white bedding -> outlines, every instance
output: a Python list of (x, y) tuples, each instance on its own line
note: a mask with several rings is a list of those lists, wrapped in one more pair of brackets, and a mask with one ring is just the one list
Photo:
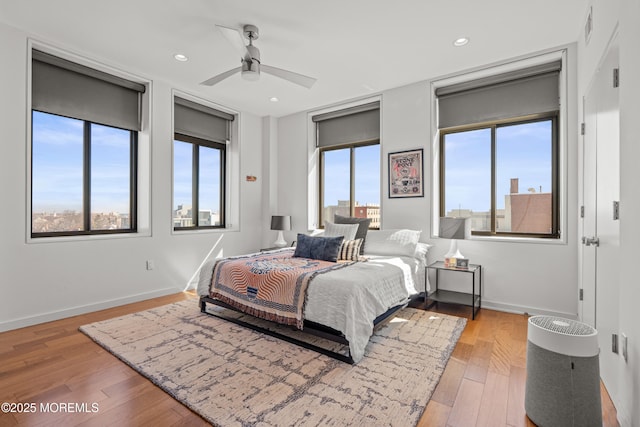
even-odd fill
[[(351, 356), (356, 363), (363, 358), (365, 348), (373, 331), (373, 321), (377, 317), (393, 307), (407, 302), (410, 296), (425, 290), (424, 271), (426, 260), (407, 256), (393, 256), (367, 255), (368, 261), (358, 262), (353, 265), (318, 275), (309, 283), (304, 315), (305, 319), (330, 327), (343, 333), (350, 344)], [(197, 291), (199, 296), (209, 296), (209, 287), (215, 260), (211, 260), (204, 264), (200, 272)]]

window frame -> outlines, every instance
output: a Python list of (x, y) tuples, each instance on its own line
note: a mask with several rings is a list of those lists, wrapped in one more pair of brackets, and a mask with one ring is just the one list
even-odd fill
[[(226, 218), (226, 193), (227, 145), (222, 143), (183, 134), (175, 132), (173, 142), (178, 141), (191, 144), (192, 148), (192, 220), (194, 225), (186, 227), (177, 227), (172, 224), (172, 230), (178, 232), (200, 230), (225, 229), (227, 221)], [(221, 150), (221, 154), (220, 164), (220, 224), (203, 226), (199, 225), (199, 172), (200, 168), (199, 159), (199, 146)], [(171, 184), (174, 188), (175, 181)], [(171, 193), (173, 198), (175, 193)], [(175, 169), (173, 175), (175, 178)], [(172, 212), (174, 211), (174, 207), (172, 207)]]
[[(341, 144), (322, 147), (318, 147), (318, 163), (319, 167), (318, 175), (319, 181), (318, 190), (318, 229), (324, 229), (324, 220), (323, 216), (324, 206), (324, 153), (328, 151), (334, 151), (348, 148), (350, 153), (350, 169), (349, 173), (350, 177), (349, 204), (350, 216), (354, 216), (355, 210), (355, 152), (356, 148), (377, 145), (381, 147), (380, 139), (376, 139), (361, 142)], [(381, 160), (379, 164), (381, 170), (382, 166)], [(379, 206), (380, 212), (383, 206)], [(375, 230), (380, 228), (369, 228)]]
[[(559, 176), (560, 170), (560, 123), (561, 111), (553, 111), (536, 114), (486, 122), (439, 129), (439, 217), (446, 216), (445, 195), (445, 137), (449, 134), (484, 129), (491, 129), (491, 198), (490, 217), (491, 231), (472, 231), (471, 236), (496, 237), (509, 237), (547, 239), (561, 239), (560, 220), (560, 192), (561, 188)], [(496, 128), (545, 121), (551, 120), (552, 131), (551, 142), (552, 147), (551, 154), (551, 161), (552, 227), (551, 233), (529, 233), (497, 231), (496, 226), (497, 211), (496, 206), (497, 197), (496, 192)]]
[[(31, 108), (30, 120), (31, 129), (30, 136), (30, 165), (29, 169), (30, 177), (30, 222), (29, 236), (33, 239), (52, 237), (107, 235), (137, 233), (138, 229), (137, 222), (138, 179), (137, 181), (138, 163), (138, 132), (113, 126), (72, 117), (69, 118), (83, 122), (83, 163), (82, 190), (83, 202), (82, 206), (83, 230), (76, 230), (45, 232), (33, 232), (33, 199), (34, 195), (33, 186), (33, 154), (34, 150), (33, 129), (33, 113), (37, 112), (58, 117), (67, 117)], [(130, 227), (119, 229), (103, 229), (91, 230), (91, 128), (92, 124), (109, 127), (129, 132), (129, 221)]]

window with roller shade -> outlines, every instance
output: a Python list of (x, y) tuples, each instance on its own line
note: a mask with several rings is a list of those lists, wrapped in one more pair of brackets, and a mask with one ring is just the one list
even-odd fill
[(560, 237), (559, 222), (559, 145), (558, 141), (560, 110), (559, 84), (561, 61), (553, 62), (490, 77), (436, 89), (440, 138), (440, 216), (470, 218), (472, 235), (554, 238)]
[(116, 76), (34, 49), (32, 53), (31, 170), (31, 238), (99, 234), (128, 233), (137, 231), (137, 140), (141, 125), (141, 98), (147, 89), (145, 85)]
[(226, 224), (225, 212), (226, 190), (225, 180), (226, 172), (226, 147), (230, 137), (230, 124), (235, 119), (233, 115), (182, 98), (174, 97), (174, 110), (173, 185), (173, 230), (184, 230), (224, 228)]
[(316, 145), (319, 149), (319, 223), (322, 228), (325, 220), (333, 221), (335, 214), (371, 219), (370, 228), (380, 228), (380, 112), (379, 101), (363, 105), (313, 116), (312, 120), (316, 126)]

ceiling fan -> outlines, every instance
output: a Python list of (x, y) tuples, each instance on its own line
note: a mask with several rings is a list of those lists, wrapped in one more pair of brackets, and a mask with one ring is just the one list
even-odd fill
[(239, 71), (244, 79), (253, 81), (258, 80), (261, 71), (311, 89), (317, 79), (290, 71), (262, 64), (260, 60), (260, 50), (252, 44), (259, 38), (259, 31), (257, 27), (253, 25), (244, 25), (243, 30), (244, 37), (249, 40), (249, 44), (245, 45), (239, 29), (232, 28), (216, 25), (218, 29), (241, 54), (241, 66), (232, 69), (215, 76), (201, 83), (208, 86), (214, 85), (236, 73)]

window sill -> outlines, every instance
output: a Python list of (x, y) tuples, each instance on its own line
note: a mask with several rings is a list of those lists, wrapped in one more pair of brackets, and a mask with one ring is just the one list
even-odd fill
[(67, 236), (36, 237), (32, 237), (29, 233), (26, 240), (26, 244), (56, 243), (75, 242), (101, 240), (126, 239), (137, 238), (151, 237), (151, 230), (139, 230), (136, 232), (101, 234), (91, 234)]
[(538, 244), (559, 245), (563, 245), (568, 243), (564, 237), (554, 238), (530, 237), (525, 237), (493, 236), (472, 236), (464, 240), (473, 241), (479, 241), (502, 242), (517, 243)]
[(182, 229), (176, 230), (172, 228), (170, 233), (173, 235), (182, 235), (205, 234), (218, 234), (228, 232), (238, 232), (241, 230), (236, 225), (231, 227), (223, 228), (210, 228), (188, 229)]

